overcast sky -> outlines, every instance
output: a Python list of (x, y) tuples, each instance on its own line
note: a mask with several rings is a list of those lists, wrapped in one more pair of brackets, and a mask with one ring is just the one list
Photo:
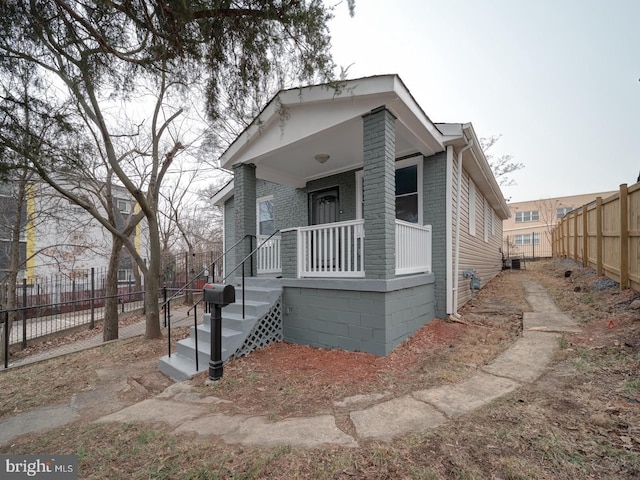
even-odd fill
[(525, 164), (525, 168), (513, 175), (516, 186), (502, 188), (505, 197), (518, 201), (614, 190), (622, 183), (636, 183), (640, 166), (640, 0), (356, 0), (356, 17), (350, 18), (345, 5), (339, 5), (336, 18), (330, 24), (335, 62), (349, 67), (349, 78), (397, 72), (433, 122), (472, 122), (478, 136), (503, 135), (492, 151), (496, 154), (511, 154), (514, 160)]

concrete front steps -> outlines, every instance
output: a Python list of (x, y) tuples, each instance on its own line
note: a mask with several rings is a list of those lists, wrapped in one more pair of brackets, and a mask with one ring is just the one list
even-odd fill
[[(242, 289), (241, 285), (234, 285), (236, 289), (236, 302), (227, 306), (222, 309), (222, 361), (226, 361), (241, 350), (257, 325), (262, 321), (273, 322), (274, 310), (280, 311), (279, 305), (282, 293), (282, 288), (276, 279), (247, 278), (245, 282), (245, 313), (243, 318), (242, 310), (243, 306)], [(196, 348), (196, 327), (191, 326), (190, 337), (176, 342), (176, 351), (172, 352), (171, 356), (165, 355), (159, 361), (159, 370), (175, 381), (185, 381), (200, 372), (208, 370), (210, 355), (211, 315), (206, 313), (203, 317), (203, 323), (197, 326), (197, 335), (198, 369), (195, 362)]]

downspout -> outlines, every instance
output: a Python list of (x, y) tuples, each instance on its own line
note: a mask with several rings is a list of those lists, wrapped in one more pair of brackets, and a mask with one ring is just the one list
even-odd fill
[(453, 306), (453, 287), (454, 283), (453, 278), (453, 182), (454, 160), (454, 150), (452, 145), (448, 145), (446, 151), (446, 217), (445, 221), (446, 235), (446, 315), (454, 311)]
[(461, 318), (457, 311), (459, 282), (459, 276), (458, 272), (459, 268), (460, 246), (460, 212), (462, 173), (462, 161), (464, 152), (471, 148), (473, 145), (473, 139), (470, 139), (466, 145), (458, 153), (458, 170), (456, 200), (456, 219), (454, 257), (453, 276), (454, 274), (453, 301), (451, 315), (457, 318)]

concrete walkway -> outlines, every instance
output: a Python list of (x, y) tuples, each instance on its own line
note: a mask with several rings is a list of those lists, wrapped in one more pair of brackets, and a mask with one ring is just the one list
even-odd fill
[[(96, 422), (131, 422), (156, 423), (160, 419), (173, 428), (175, 433), (189, 433), (204, 437), (217, 437), (230, 444), (270, 446), (285, 445), (312, 447), (323, 445), (335, 445), (357, 448), (359, 440), (373, 439), (387, 442), (397, 435), (438, 427), (450, 419), (479, 408), (527, 383), (535, 380), (544, 372), (558, 346), (558, 338), (561, 333), (580, 331), (576, 323), (557, 309), (542, 286), (530, 282), (525, 287), (527, 300), (534, 311), (523, 313), (523, 336), (506, 351), (467, 380), (457, 384), (416, 391), (402, 397), (392, 398), (386, 393), (356, 396), (337, 401), (335, 407), (347, 410), (356, 433), (355, 437), (339, 429), (333, 415), (293, 418), (272, 422), (265, 416), (211, 414), (211, 405), (226, 401), (215, 397), (197, 395), (186, 382), (174, 384), (159, 395), (101, 418)], [(36, 409), (18, 416), (26, 416), (20, 423), (16, 417), (0, 423), (0, 445), (28, 431), (18, 425), (34, 423), (45, 414), (44, 409)], [(65, 411), (60, 414), (60, 422), (73, 421), (73, 412)]]

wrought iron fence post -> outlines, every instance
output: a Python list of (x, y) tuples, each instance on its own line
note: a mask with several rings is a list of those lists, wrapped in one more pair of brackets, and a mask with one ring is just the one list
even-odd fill
[(91, 290), (90, 309), (91, 307), (90, 316), (90, 329), (94, 329), (95, 325), (95, 269), (93, 266), (91, 269)]
[(9, 337), (8, 333), (9, 323), (9, 314), (8, 310), (5, 311), (4, 326), (4, 369), (8, 368), (9, 350)]
[(535, 260), (535, 233), (533, 233), (532, 236), (532, 260)]

